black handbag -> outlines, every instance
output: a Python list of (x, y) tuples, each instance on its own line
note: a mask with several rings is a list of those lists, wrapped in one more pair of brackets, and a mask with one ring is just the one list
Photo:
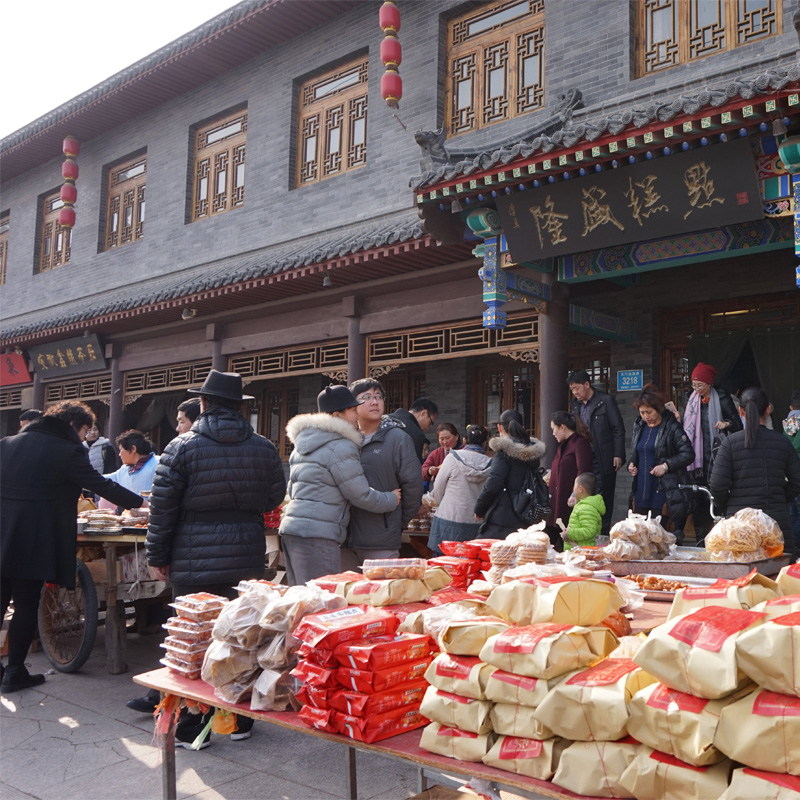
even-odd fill
[(518, 495), (513, 499), (512, 504), (513, 509), (518, 518), (526, 525), (530, 526), (548, 518), (551, 513), (549, 490), (542, 476), (542, 469), (537, 467), (528, 469)]

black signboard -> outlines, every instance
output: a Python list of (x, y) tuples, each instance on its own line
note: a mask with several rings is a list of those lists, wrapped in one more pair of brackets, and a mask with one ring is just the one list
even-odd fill
[(105, 369), (106, 365), (102, 347), (96, 334), (53, 342), (28, 349), (29, 359), (35, 372), (39, 373), (42, 378), (49, 378)]
[(762, 200), (749, 142), (742, 140), (697, 149), (527, 191), (499, 198), (497, 204), (512, 259), (518, 263), (673, 235), (763, 218)]

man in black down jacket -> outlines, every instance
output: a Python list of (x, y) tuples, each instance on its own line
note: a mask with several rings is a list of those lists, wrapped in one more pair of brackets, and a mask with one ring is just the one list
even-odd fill
[[(241, 375), (211, 370), (202, 387), (189, 393), (200, 395), (201, 414), (189, 431), (175, 438), (167, 445), (155, 473), (150, 504), (150, 519), (146, 541), (147, 561), (161, 580), (171, 578), (175, 597), (202, 591), (234, 598), (236, 584), (243, 579), (264, 578), (266, 544), (263, 514), (276, 508), (285, 497), (286, 484), (282, 463), (273, 443), (257, 434), (238, 411), (243, 401), (254, 399), (242, 395)], [(181, 736), (180, 724), (175, 739), (188, 739), (189, 735)], [(240, 734), (247, 733), (240, 723)]]
[(592, 387), (588, 373), (584, 370), (577, 370), (568, 375), (568, 383), (573, 396), (571, 411), (580, 417), (591, 433), (594, 462), (594, 473), (598, 480), (598, 492), (602, 495), (606, 508), (606, 513), (603, 518), (602, 535), (608, 535), (610, 529), (616, 483), (616, 474), (625, 462), (625, 428), (620, 412), (615, 401), (610, 395), (596, 390)]

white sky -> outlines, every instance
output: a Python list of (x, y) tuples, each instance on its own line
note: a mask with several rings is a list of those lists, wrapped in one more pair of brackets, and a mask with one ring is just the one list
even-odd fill
[(236, 0), (138, 0), (134, 3), (116, 3), (103, 0), (4, 0), (1, 11), (3, 34), (0, 49), (0, 73), (3, 77), (2, 102), (0, 113), (0, 138), (10, 134), (236, 4)]

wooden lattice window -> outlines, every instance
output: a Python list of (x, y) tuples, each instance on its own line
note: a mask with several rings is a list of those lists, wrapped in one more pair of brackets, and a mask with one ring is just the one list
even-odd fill
[(108, 250), (143, 238), (145, 211), (145, 199), (147, 162), (146, 155), (141, 155), (110, 169), (108, 177), (106, 214), (105, 243), (104, 249)]
[(544, 0), (504, 0), (472, 11), (451, 20), (448, 26), (446, 101), (448, 131), (453, 135), (482, 128), (542, 108), (544, 104), (545, 32)]
[(70, 262), (71, 229), (61, 227), (59, 220), (59, 212), (64, 204), (61, 199), (59, 190), (44, 197), (42, 205), (42, 220), (38, 259), (38, 272), (44, 272)]
[(9, 229), (10, 213), (0, 214), (0, 285), (4, 285), (6, 278)]
[(198, 128), (195, 133), (195, 151), (192, 214), (192, 221), (206, 218), (242, 206), (244, 202), (247, 112), (240, 110)]
[(642, 0), (635, 5), (637, 15), (637, 74), (641, 76), (735, 48), (753, 41), (779, 34), (782, 29), (782, 0)]
[(301, 84), (299, 91), (299, 108), (296, 182), (298, 186), (316, 182), (362, 166), (366, 163), (367, 87), (368, 63), (365, 57)]

